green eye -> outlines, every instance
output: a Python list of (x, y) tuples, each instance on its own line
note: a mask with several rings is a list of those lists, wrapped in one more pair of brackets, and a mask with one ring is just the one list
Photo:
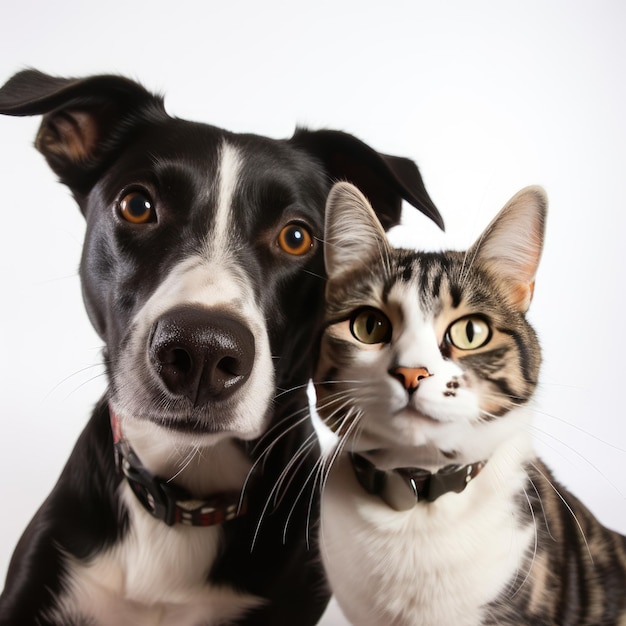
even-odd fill
[(362, 343), (369, 344), (387, 343), (391, 340), (392, 326), (387, 316), (378, 309), (370, 308), (365, 308), (359, 310), (354, 313), (350, 321), (350, 329), (353, 336)]
[(447, 332), (447, 337), (449, 342), (460, 350), (473, 350), (484, 346), (491, 339), (491, 328), (484, 318), (477, 316), (469, 316), (460, 319), (453, 323), (449, 328)]

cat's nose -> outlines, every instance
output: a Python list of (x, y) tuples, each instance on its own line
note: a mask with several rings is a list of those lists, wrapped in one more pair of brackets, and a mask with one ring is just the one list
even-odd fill
[(422, 380), (431, 376), (432, 375), (427, 368), (421, 367), (407, 367), (399, 366), (389, 371), (390, 375), (400, 381), (408, 392), (410, 394), (416, 391), (419, 385)]

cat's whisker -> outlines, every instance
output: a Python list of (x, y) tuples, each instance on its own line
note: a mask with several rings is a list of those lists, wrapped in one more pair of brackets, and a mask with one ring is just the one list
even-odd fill
[(300, 468), (306, 459), (306, 457), (315, 446), (317, 442), (317, 436), (314, 431), (306, 438), (281, 472), (275, 484), (276, 489), (274, 495), (274, 507), (279, 506), (282, 499), (295, 479)]
[(554, 492), (565, 506), (572, 517), (579, 531), (582, 538), (591, 563), (593, 566), (594, 560), (587, 539), (581, 524), (572, 508), (556, 486), (550, 479), (535, 463), (531, 463), (531, 466), (539, 473)]
[[(557, 541), (551, 530), (551, 525), (548, 513), (544, 505), (543, 499), (540, 491), (537, 485), (533, 479), (526, 470), (525, 471), (527, 478), (535, 493), (539, 504), (541, 508), (541, 514), (544, 521), (545, 528), (548, 535), (553, 541)], [(533, 519), (537, 519), (533, 511)]]
[[(347, 441), (350, 436), (350, 432), (358, 422), (360, 412), (356, 411), (357, 416), (350, 418), (350, 423), (345, 435), (339, 438), (336, 447), (328, 454), (319, 458), (319, 467), (315, 474), (315, 478), (313, 486), (314, 491), (319, 478), (319, 489), (321, 494), (324, 489), (333, 464), (341, 452)], [(314, 495), (312, 491), (310, 498), (309, 507), (309, 515), (308, 520), (310, 520), (310, 513)], [(351, 407), (348, 412), (352, 411), (355, 407)], [(309, 523), (307, 523), (307, 532), (309, 528)]]
[(290, 393), (294, 393), (294, 392), (303, 390), (308, 388), (309, 383), (308, 382), (304, 384), (291, 387), (285, 389), (279, 388), (276, 393), (274, 397), (275, 400), (281, 398), (286, 395)]
[[(241, 507), (249, 486), (260, 467), (263, 465), (273, 449), (278, 443), (292, 431), (310, 420), (310, 412), (308, 407), (298, 410), (286, 416), (281, 420), (267, 433), (256, 444), (252, 450), (253, 456), (258, 455), (247, 475), (242, 487), (240, 496), (239, 507)], [(270, 502), (274, 495), (275, 490), (281, 486), (274, 484), (268, 498), (259, 520), (253, 540), (253, 545), (255, 543), (259, 529)], [(316, 434), (312, 433), (301, 445), (299, 449), (294, 454), (292, 460), (299, 456), (301, 447), (307, 445), (309, 437), (315, 442)], [(268, 433), (272, 433), (272, 438), (266, 448), (259, 452), (259, 448), (268, 437)], [(292, 419), (302, 412), (303, 416), (294, 421)], [(277, 430), (282, 427), (284, 430), (275, 435)], [(293, 422), (285, 428), (285, 422)]]
[[(321, 460), (319, 476), (319, 485), (320, 493), (324, 492), (328, 480), (333, 466), (337, 459), (342, 454), (345, 447), (348, 443), (352, 430), (356, 428), (360, 420), (360, 414), (357, 414), (351, 421), (348, 427), (346, 434), (339, 439), (335, 447), (324, 456)], [(325, 551), (326, 542), (324, 541), (323, 528), (320, 528), (320, 548)]]
[[(346, 423), (350, 425), (353, 415), (358, 413), (357, 408), (353, 405), (351, 405), (351, 397), (347, 396), (336, 399), (335, 404), (338, 404), (329, 414), (325, 416), (324, 421), (327, 426), (337, 434), (342, 437), (346, 434), (342, 432)], [(323, 407), (324, 411), (329, 407)], [(339, 423), (337, 423), (337, 419), (339, 419)]]
[[(259, 516), (253, 536), (250, 549), (253, 550), (256, 544), (260, 530), (269, 508), (273, 502), (275, 507), (278, 501), (277, 494), (281, 489), (285, 478), (297, 462), (298, 464), (293, 474), (297, 474), (297, 470), (306, 459), (306, 457), (314, 447), (316, 442), (316, 434), (312, 433), (300, 446), (290, 461), (287, 468), (282, 471), (269, 493)], [(251, 470), (246, 480), (246, 484), (242, 490), (242, 498), (248, 481), (253, 474), (253, 470)], [(286, 527), (283, 534), (285, 537)]]
[[(560, 446), (575, 455), (600, 475), (616, 492), (622, 498), (626, 498), (626, 495), (612, 479), (595, 464), (590, 461), (587, 457), (575, 448), (546, 430), (539, 427), (534, 423), (532, 423), (527, 426), (535, 438), (538, 434), (552, 439), (557, 442)], [(572, 428), (598, 442), (612, 449), (626, 453), (626, 449), (623, 448), (594, 435), (585, 429), (580, 427), (554, 415), (533, 407), (533, 413), (555, 420)], [(498, 416), (483, 410), (481, 413), (487, 416), (488, 419), (498, 419)], [(544, 440), (543, 443), (562, 456), (563, 456), (556, 446), (551, 445)], [(514, 406), (519, 408), (525, 405), (516, 402)]]
[[(301, 487), (295, 497), (286, 519), (283, 531), (283, 543), (286, 543), (286, 536), (290, 521), (298, 503), (311, 479), (316, 475), (318, 465), (321, 459), (318, 457), (310, 471), (305, 478)], [(310, 522), (312, 509), (314, 500), (315, 479), (311, 488), (311, 494), (307, 508), (305, 532), (305, 539), (307, 544), (307, 548), (310, 547)], [(315, 449), (316, 440), (312, 440), (307, 443), (306, 448), (302, 445), (299, 454), (302, 454), (302, 459), (294, 472), (294, 476), (288, 481), (285, 491), (289, 488), (306, 457), (310, 453), (311, 449)]]
[(322, 492), (322, 484), (324, 476), (324, 469), (326, 456), (323, 453), (317, 460), (314, 467), (313, 481), (309, 498), (309, 503), (307, 511), (307, 517), (306, 532), (307, 544), (308, 546), (310, 530), (312, 524), (312, 515), (313, 504), (318, 494)]
[(540, 415), (556, 421), (583, 434), (588, 437), (602, 444), (619, 452), (626, 453), (626, 448), (621, 447), (604, 439), (581, 427), (555, 415), (537, 409), (535, 412)]
[[(509, 597), (514, 598), (520, 592), (530, 578), (537, 555), (539, 546), (539, 541), (538, 526), (536, 516), (526, 488), (523, 488), (522, 491), (528, 505), (532, 520), (533, 534), (532, 556), (523, 579), (512, 594)], [(510, 589), (513, 589), (514, 583), (514, 579), (510, 584)], [(531, 479), (530, 481), (537, 494), (537, 491)], [(520, 567), (522, 566), (524, 562), (520, 563)]]
[[(289, 490), (302, 465), (317, 443), (317, 433), (312, 433), (303, 443), (284, 468), (274, 484), (261, 513), (253, 539), (253, 547), (257, 540), (261, 525), (271, 505), (275, 507), (280, 505), (280, 501)], [(272, 438), (270, 445), (260, 453), (247, 478), (242, 493), (242, 499), (249, 481), (254, 474), (258, 466), (271, 452), (274, 446), (293, 429), (311, 418), (307, 407), (287, 416), (276, 425), (256, 444), (254, 450), (257, 454), (259, 447), (269, 434)], [(310, 480), (317, 474), (319, 461), (317, 461), (305, 479), (292, 504), (285, 523), (283, 539), (286, 535), (290, 519)], [(327, 403), (328, 407), (335, 406), (331, 416), (344, 410), (351, 397), (344, 391), (340, 391)], [(309, 502), (309, 519), (313, 502), (313, 495)], [(309, 540), (309, 522), (307, 522), (307, 543)], [(300, 413), (304, 415), (300, 418), (294, 421), (294, 419)], [(283, 427), (283, 431), (276, 435), (276, 431)], [(292, 420), (286, 429), (284, 425)]]
[(248, 480), (257, 470), (259, 465), (263, 464), (268, 457), (275, 446), (292, 431), (310, 420), (310, 414), (307, 408), (306, 410), (297, 411), (296, 413), (283, 419), (278, 425), (283, 426), (285, 422), (293, 418), (297, 413), (304, 412), (303, 416), (292, 423), (281, 432), (274, 437), (269, 444), (261, 452), (257, 452), (262, 441), (258, 442), (253, 449), (253, 455), (259, 454), (258, 455), (248, 475)]
[[(263, 434), (263, 435), (255, 444), (252, 449), (253, 456), (257, 454), (260, 446), (265, 444), (268, 440), (272, 443), (261, 453), (261, 456), (271, 449), (276, 442), (278, 440), (287, 434), (291, 430), (299, 426), (310, 419), (310, 411), (308, 405), (285, 416)], [(276, 437), (277, 431), (284, 427), (286, 422), (291, 421), (300, 414), (304, 415), (295, 421), (286, 429)]]
[(196, 456), (202, 456), (199, 445), (197, 445), (192, 447), (192, 448), (181, 461), (179, 467), (178, 471), (173, 475), (167, 479), (167, 482), (171, 482), (175, 480), (180, 474), (184, 472), (191, 463)]
[[(561, 447), (566, 449), (580, 459), (600, 476), (606, 483), (612, 487), (621, 498), (626, 498), (626, 496), (612, 479), (595, 464), (589, 460), (586, 456), (573, 447), (568, 444), (560, 438), (543, 429), (533, 424), (529, 424), (529, 429), (535, 437), (548, 437), (558, 443)], [(564, 456), (557, 446), (553, 445), (544, 440), (541, 442), (561, 456)]]
[(333, 465), (338, 457), (343, 451), (345, 447), (352, 438), (352, 431), (357, 429), (360, 422), (361, 412), (354, 407), (350, 407), (341, 425), (341, 429), (347, 421), (348, 425), (346, 431), (339, 439), (336, 447), (327, 458), (325, 464), (326, 474), (320, 486), (321, 490), (324, 490), (329, 475)]
[[(328, 457), (321, 456), (315, 463), (313, 467), (305, 479), (301, 488), (295, 498), (286, 520), (283, 535), (283, 540), (286, 540), (286, 534), (290, 520), (297, 504), (306, 489), (309, 482), (313, 479), (307, 510), (307, 520), (305, 533), (308, 546), (310, 542), (310, 534), (312, 509), (315, 498), (315, 491), (318, 481), (320, 486), (320, 492), (323, 490), (330, 468), (341, 448), (345, 444), (345, 440), (340, 438), (336, 449), (331, 452), (331, 461), (328, 465)], [(291, 474), (293, 474), (284, 490), (288, 489), (295, 474), (297, 474), (298, 468), (292, 470), (296, 460), (292, 459), (277, 481), (277, 485), (281, 483)], [(308, 454), (310, 450), (305, 450), (305, 445), (302, 445), (296, 455)], [(306, 448), (311, 448), (316, 443), (313, 440), (306, 443)], [(343, 410), (347, 404), (346, 400), (338, 410)], [(345, 417), (342, 423), (349, 418)], [(348, 427), (349, 432), (353, 425)], [(274, 499), (278, 496), (276, 492)], [(351, 409), (347, 411), (350, 413)]]
[(325, 281), (328, 279), (324, 276), (320, 274), (318, 274), (306, 269), (303, 269), (302, 272), (309, 275), (322, 280)]

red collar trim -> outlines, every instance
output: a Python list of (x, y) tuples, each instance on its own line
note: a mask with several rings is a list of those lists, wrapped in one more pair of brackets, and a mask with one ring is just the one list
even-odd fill
[(119, 417), (109, 408), (117, 469), (126, 480), (138, 500), (151, 515), (171, 526), (176, 523), (192, 526), (210, 526), (220, 524), (244, 515), (247, 510), (247, 499), (238, 492), (229, 492), (218, 494), (202, 500), (193, 499), (186, 490), (154, 475), (145, 468), (132, 448), (124, 438)]

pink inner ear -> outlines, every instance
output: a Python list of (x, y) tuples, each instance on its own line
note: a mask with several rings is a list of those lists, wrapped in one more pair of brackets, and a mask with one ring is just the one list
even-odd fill
[(530, 305), (530, 301), (532, 297), (532, 292), (528, 285), (523, 283), (516, 283), (518, 284), (512, 285), (511, 296), (514, 305), (518, 307), (520, 311), (526, 311)]
[(522, 312), (526, 312), (530, 306), (534, 291), (535, 282), (533, 281), (529, 283), (516, 283), (511, 285), (511, 291), (510, 289), (512, 303)]
[(63, 112), (51, 115), (46, 121), (40, 132), (37, 142), (37, 147), (41, 150), (49, 151), (55, 154), (64, 156), (70, 160), (75, 162), (87, 159), (92, 156), (98, 141), (98, 128), (93, 115), (83, 111), (63, 111)]

